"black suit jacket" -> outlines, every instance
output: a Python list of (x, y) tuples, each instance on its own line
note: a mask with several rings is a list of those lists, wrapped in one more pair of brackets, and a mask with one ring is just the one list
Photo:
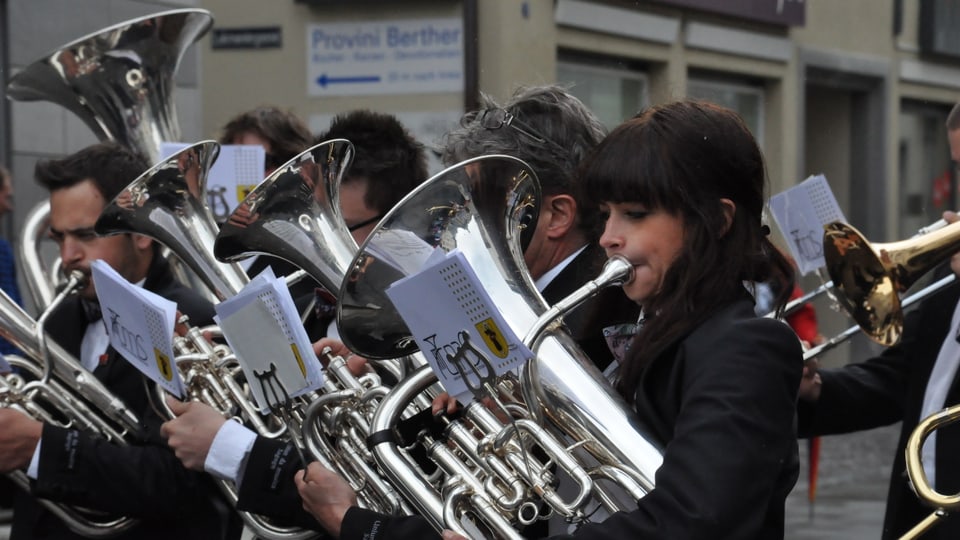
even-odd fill
[[(933, 511), (922, 504), (909, 486), (905, 471), (904, 451), (907, 440), (919, 421), (926, 386), (944, 339), (954, 339), (956, 329), (950, 328), (951, 318), (960, 296), (960, 283), (955, 283), (922, 303), (919, 308), (907, 314), (902, 341), (897, 345), (887, 349), (878, 357), (832, 370), (821, 370), (822, 392), (816, 405), (801, 401), (798, 408), (801, 436), (826, 435), (869, 429), (902, 421), (902, 428), (892, 470), (882, 538), (897, 538)], [(956, 460), (960, 453), (960, 425), (954, 424), (938, 430), (936, 440), (936, 488), (938, 492), (951, 495), (960, 492), (960, 468)], [(923, 535), (925, 539), (960, 539), (960, 518), (951, 515)], [(960, 404), (960, 371), (952, 380), (946, 400), (946, 406)]]
[[(752, 299), (744, 292), (742, 298), (713, 315), (667, 353), (653, 361), (646, 370), (637, 393), (636, 411), (666, 447), (663, 464), (656, 474), (656, 488), (638, 502), (638, 510), (614, 514), (602, 523), (582, 526), (574, 536), (579, 538), (642, 539), (749, 539), (764, 540), (784, 538), (784, 501), (794, 485), (799, 471), (795, 433), (795, 401), (802, 368), (800, 344), (790, 328), (779, 322), (754, 316)], [(341, 539), (437, 538), (422, 517), (393, 518), (353, 507), (344, 518)]]
[[(161, 422), (150, 403), (154, 384), (110, 347), (105, 359), (94, 371), (94, 375), (140, 416), (142, 431), (138, 439), (128, 446), (115, 445), (76, 430), (45, 425), (43, 430), (38, 478), (32, 485), (32, 495), (114, 514), (139, 518), (142, 524), (117, 538), (130, 539), (216, 539), (225, 537), (227, 513), (211, 480), (205, 475), (186, 470), (160, 437), (159, 426)], [(165, 260), (155, 257), (143, 287), (175, 302), (195, 325), (210, 324), (214, 312), (211, 304), (175, 280)], [(16, 497), (11, 539), (64, 539), (81, 538), (68, 530), (65, 524), (38, 505), (33, 497), (21, 492)], [(68, 298), (51, 316), (47, 328), (49, 335), (70, 353), (79, 358), (81, 341), (87, 326), (79, 297)]]

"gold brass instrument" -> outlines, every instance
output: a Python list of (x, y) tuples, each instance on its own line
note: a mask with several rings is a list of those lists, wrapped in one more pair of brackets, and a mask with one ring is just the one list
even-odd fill
[(944, 426), (960, 420), (960, 405), (955, 405), (931, 415), (924, 419), (915, 427), (908, 440), (905, 450), (906, 469), (914, 490), (922, 502), (935, 510), (931, 514), (902, 536), (900, 540), (910, 540), (920, 537), (950, 513), (960, 509), (960, 494), (954, 495), (944, 495), (936, 491), (932, 486), (924, 470), (922, 460), (922, 449), (924, 442), (931, 433)]
[(827, 268), (835, 287), (837, 299), (869, 337), (882, 345), (889, 346), (898, 342), (902, 333), (903, 313), (899, 295), (904, 292), (923, 275), (948, 258), (960, 248), (960, 223), (954, 223), (919, 237), (903, 241), (871, 245), (853, 226), (837, 222), (825, 226), (823, 245)]
[[(29, 65), (12, 77), (7, 86), (7, 97), (19, 101), (47, 101), (58, 104), (77, 115), (99, 139), (116, 141), (142, 154), (152, 163), (158, 161), (161, 141), (180, 141), (180, 131), (173, 98), (174, 76), (186, 49), (204, 35), (212, 25), (213, 19), (209, 11), (198, 9), (181, 9), (162, 12), (122, 22), (65, 44)], [(55, 296), (57, 268), (48, 268), (39, 252), (40, 240), (46, 231), (49, 205), (45, 200), (31, 210), (18, 246), (18, 256), (27, 286), (35, 305), (42, 309)]]
[[(654, 486), (653, 476), (663, 459), (659, 446), (646, 435), (640, 421), (560, 325), (539, 320), (543, 316), (556, 318), (535, 288), (523, 258), (521, 238), (525, 224), (535, 222), (539, 187), (528, 165), (508, 156), (486, 156), (463, 162), (436, 175), (409, 194), (386, 215), (363, 244), (339, 292), (339, 329), (347, 347), (368, 358), (393, 358), (414, 352), (416, 343), (384, 291), (394, 282), (419, 269), (425, 257), (435, 249), (461, 251), (470, 263), (511, 328), (520, 336), (533, 329), (533, 358), (525, 366), (519, 380), (507, 378), (497, 387), (511, 417), (505, 423), (476, 406), (463, 425), (447, 429), (459, 443), (452, 452), (432, 435), (421, 431), (419, 440), (447, 477), (441, 485), (423, 475), (398, 448), (397, 423), (414, 399), (437, 379), (427, 368), (417, 370), (385, 396), (371, 423), (374, 457), (411, 503), (437, 528), (451, 528), (464, 532), (464, 519), (503, 537), (516, 537), (515, 526), (545, 517), (538, 514), (541, 501), (573, 521), (586, 521), (591, 498), (612, 509), (635, 509), (636, 499)], [(585, 480), (574, 501), (565, 501), (551, 491), (555, 480), (547, 464), (530, 461), (533, 447), (551, 454), (552, 441), (559, 441), (560, 454), (576, 457), (560, 465), (567, 475)], [(623, 485), (611, 486), (608, 479), (623, 480)], [(538, 441), (541, 425), (545, 438)]]
[[(830, 293), (834, 286), (833, 281), (828, 281), (819, 287), (787, 303), (783, 310), (782, 317), (789, 315), (796, 311), (809, 302), (814, 300), (823, 295)], [(941, 219), (925, 227), (920, 228), (912, 238), (915, 239), (943, 228), (948, 224), (945, 220)], [(777, 312), (770, 312), (765, 317), (775, 317)]]
[[(78, 272), (73, 274), (62, 292), (52, 300), (50, 307), (38, 321), (34, 321), (2, 291), (0, 291), (0, 336), (15, 344), (27, 357), (5, 356), (9, 364), (20, 371), (0, 375), (0, 406), (14, 408), (42, 422), (92, 433), (116, 444), (125, 444), (128, 437), (140, 431), (138, 419), (129, 409), (74, 358), (54, 342), (48, 341), (43, 325), (46, 316), (82, 283), (82, 276)], [(125, 532), (137, 524), (137, 520), (125, 517), (109, 517), (69, 505), (38, 499), (39, 503), (60, 519), (75, 533), (92, 538), (107, 538)], [(30, 492), (30, 482), (24, 471), (13, 471), (7, 475), (22, 489)]]

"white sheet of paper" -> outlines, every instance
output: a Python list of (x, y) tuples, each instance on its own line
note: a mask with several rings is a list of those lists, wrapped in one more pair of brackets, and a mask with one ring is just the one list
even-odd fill
[(826, 265), (822, 245), (824, 225), (836, 221), (846, 221), (824, 175), (813, 175), (799, 184), (771, 197), (769, 203), (770, 210), (789, 247), (791, 253), (796, 261), (801, 274), (806, 274)]
[(102, 260), (95, 260), (91, 266), (91, 270), (111, 345), (131, 364), (170, 393), (182, 398), (184, 394), (183, 382), (174, 363), (173, 341), (176, 303), (130, 283)]
[[(218, 157), (210, 169), (206, 184), (206, 203), (218, 222), (225, 221), (252, 189), (264, 180), (265, 154), (263, 147), (259, 145), (221, 145)], [(189, 144), (176, 142), (162, 142), (161, 147), (161, 155), (164, 159), (189, 146)]]
[(240, 293), (217, 306), (217, 320), (231, 348), (235, 353), (247, 379), (258, 405), (264, 413), (273, 405), (281, 404), (286, 397), (292, 398), (319, 387), (323, 382), (322, 370), (284, 281), (276, 278), (271, 271), (262, 273), (244, 287)]
[(521, 365), (534, 355), (507, 324), (463, 254), (454, 249), (436, 264), (429, 264), (417, 273), (398, 281), (385, 291), (405, 322), (446, 390), (460, 401), (469, 401), (475, 396), (483, 378), (499, 376)]

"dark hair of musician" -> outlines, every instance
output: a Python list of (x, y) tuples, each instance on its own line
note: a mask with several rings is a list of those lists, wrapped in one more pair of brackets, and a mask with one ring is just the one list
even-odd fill
[(424, 149), (395, 116), (366, 110), (357, 110), (337, 115), (326, 132), (317, 137), (317, 143), (340, 138), (348, 140), (353, 144), (356, 152), (354, 160), (347, 173), (344, 182), (350, 182), (363, 177), (368, 182), (364, 202), (368, 206), (375, 209), (381, 214), (385, 214), (401, 199), (426, 179), (428, 173)]
[[(684, 245), (666, 273), (660, 290), (643, 304), (646, 320), (620, 370), (617, 388), (632, 403), (644, 367), (671, 347), (717, 310), (744, 293), (744, 281), (792, 283), (792, 266), (766, 237), (769, 230), (761, 224), (766, 178), (763, 157), (751, 133), (736, 112), (707, 102), (681, 101), (650, 108), (613, 130), (584, 164), (581, 182), (584, 204), (595, 207), (604, 202), (636, 202), (648, 209), (659, 209), (681, 218), (684, 226)], [(726, 221), (720, 198), (730, 199), (737, 207), (728, 231), (722, 234)], [(784, 306), (792, 288), (783, 286), (776, 303), (779, 310)]]
[(0, 166), (0, 190), (1, 190), (11, 182), (11, 174), (7, 168), (1, 165)]
[(64, 158), (40, 161), (36, 164), (34, 175), (38, 184), (50, 191), (71, 187), (87, 179), (91, 179), (107, 203), (112, 201), (119, 193), (149, 168), (148, 162), (144, 157), (122, 145), (114, 142), (102, 142), (85, 148)]
[(291, 112), (275, 106), (261, 106), (235, 116), (224, 125), (219, 142), (223, 144), (231, 144), (245, 133), (254, 133), (269, 143), (270, 149), (266, 162), (268, 168), (278, 167), (310, 147), (313, 137), (307, 125), (297, 116)]
[[(563, 87), (555, 85), (519, 87), (505, 104), (499, 106), (489, 95), (483, 95), (482, 109), (467, 113), (461, 118), (460, 127), (449, 132), (444, 139), (443, 162), (449, 165), (468, 159), (489, 154), (503, 154), (519, 158), (531, 166), (536, 174), (545, 195), (572, 194), (575, 190), (574, 186), (576, 169), (594, 146), (604, 137), (606, 130), (590, 109)], [(482, 122), (485, 111), (502, 108), (522, 124), (518, 130), (506, 125), (492, 130)], [(546, 140), (543, 144), (523, 132), (528, 131), (535, 136)]]

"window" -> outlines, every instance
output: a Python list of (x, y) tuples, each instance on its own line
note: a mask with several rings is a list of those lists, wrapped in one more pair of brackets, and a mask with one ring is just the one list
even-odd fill
[(581, 62), (565, 61), (561, 60), (558, 64), (557, 80), (559, 84), (569, 87), (570, 92), (586, 104), (607, 128), (611, 129), (634, 115), (647, 105), (648, 81), (644, 73), (621, 68), (587, 65)]
[(707, 100), (729, 108), (739, 113), (756, 139), (758, 143), (762, 148), (764, 117), (764, 89), (759, 86), (712, 80), (698, 79), (691, 77), (688, 83), (688, 96), (692, 98)]

